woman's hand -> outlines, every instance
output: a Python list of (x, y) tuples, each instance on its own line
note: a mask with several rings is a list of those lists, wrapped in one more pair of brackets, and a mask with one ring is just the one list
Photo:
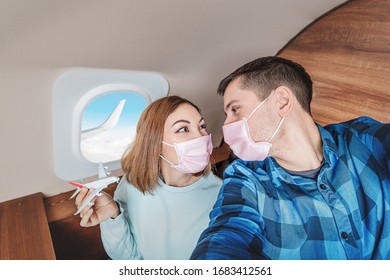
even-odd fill
[[(91, 205), (87, 205), (80, 213), (81, 220), (79, 224), (83, 227), (88, 227), (97, 225), (106, 220), (110, 218), (115, 218), (120, 212), (117, 204), (109, 194), (102, 192), (91, 201)], [(93, 190), (94, 189), (83, 188), (76, 197), (75, 202), (76, 206), (79, 207)]]

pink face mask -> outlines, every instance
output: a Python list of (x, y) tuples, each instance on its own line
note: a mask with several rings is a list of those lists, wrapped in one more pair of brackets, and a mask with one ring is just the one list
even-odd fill
[(247, 119), (244, 117), (242, 120), (223, 126), (223, 130), (224, 140), (230, 147), (236, 156), (246, 161), (260, 161), (264, 160), (267, 156), (272, 145), (270, 142), (275, 135), (278, 131), (285, 117), (283, 117), (275, 131), (268, 141), (264, 142), (254, 142), (251, 137), (249, 128), (248, 121), (258, 108), (264, 104), (273, 93), (273, 91), (269, 96), (254, 109)]
[(177, 155), (178, 160), (179, 164), (174, 164), (164, 157), (165, 156), (160, 155), (160, 157), (166, 161), (174, 168), (184, 173), (196, 173), (200, 172), (204, 170), (208, 164), (210, 155), (212, 151), (211, 134), (205, 136), (199, 137), (191, 140), (178, 143), (170, 144), (163, 142), (162, 143), (169, 146), (174, 147)]

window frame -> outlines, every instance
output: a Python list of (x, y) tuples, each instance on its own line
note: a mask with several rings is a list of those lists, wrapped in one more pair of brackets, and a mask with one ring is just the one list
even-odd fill
[[(155, 72), (116, 70), (89, 68), (74, 68), (67, 71), (56, 80), (53, 87), (52, 113), (54, 173), (61, 179), (67, 181), (71, 181), (80, 180), (98, 175), (99, 163), (94, 163), (87, 160), (82, 154), (80, 148), (82, 121), (82, 113), (93, 100), (99, 96), (115, 92), (129, 92), (141, 95), (145, 100), (147, 105), (160, 98), (167, 96), (169, 89), (168, 81), (160, 74)], [(104, 165), (108, 170), (112, 171), (121, 169), (120, 160), (104, 163)]]

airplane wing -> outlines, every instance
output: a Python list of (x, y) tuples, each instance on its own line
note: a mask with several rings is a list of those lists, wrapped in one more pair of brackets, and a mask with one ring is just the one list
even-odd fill
[[(76, 187), (77, 187), (76, 191), (74, 192), (70, 198), (71, 199), (72, 199), (80, 192), (83, 187), (89, 187), (88, 184), (83, 184), (75, 182), (68, 182), (72, 185)], [(107, 174), (104, 168), (103, 163), (99, 163), (98, 175), (99, 179), (102, 179), (107, 177)]]
[(77, 211), (74, 215), (76, 215), (80, 213), (91, 201), (95, 196), (99, 195), (100, 192), (110, 184), (115, 182), (119, 182), (119, 178), (117, 177), (107, 177), (107, 174), (102, 163), (99, 163), (99, 180), (84, 184), (82, 184), (74, 182), (69, 183), (77, 187), (77, 190), (72, 194), (71, 199), (77, 195), (80, 191), (81, 189), (85, 187), (90, 189), (94, 189), (92, 193), (88, 195), (84, 202), (80, 206)]
[(88, 196), (82, 204), (78, 209), (76, 213), (74, 213), (74, 215), (78, 215), (91, 201), (94, 197), (98, 195), (107, 185), (103, 186), (101, 186), (97, 188), (90, 194)]
[(124, 106), (126, 99), (122, 99), (111, 114), (105, 121), (104, 123), (97, 127), (81, 131), (81, 140), (83, 140), (91, 137), (101, 133), (116, 126), (117, 122), (118, 122)]
[(72, 199), (80, 192), (81, 188), (77, 188), (76, 190), (69, 199)]
[(69, 182), (70, 184), (77, 187), (76, 191), (74, 192), (70, 198), (71, 199), (75, 197), (80, 191), (84, 186), (85, 185), (74, 182)]

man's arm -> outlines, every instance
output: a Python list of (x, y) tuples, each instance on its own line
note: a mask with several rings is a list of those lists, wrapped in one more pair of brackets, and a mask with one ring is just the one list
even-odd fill
[(380, 123), (373, 119), (369, 118), (364, 118), (363, 122), (366, 126), (359, 136), (362, 141), (373, 153), (373, 155), (378, 162), (390, 173), (390, 123)]
[(244, 166), (230, 165), (226, 171), (222, 187), (210, 216), (211, 221), (208, 228), (203, 232), (193, 253), (190, 259), (265, 259), (262, 255), (263, 242), (262, 241), (262, 219), (259, 214), (258, 207), (256, 185), (246, 176), (241, 171)]

